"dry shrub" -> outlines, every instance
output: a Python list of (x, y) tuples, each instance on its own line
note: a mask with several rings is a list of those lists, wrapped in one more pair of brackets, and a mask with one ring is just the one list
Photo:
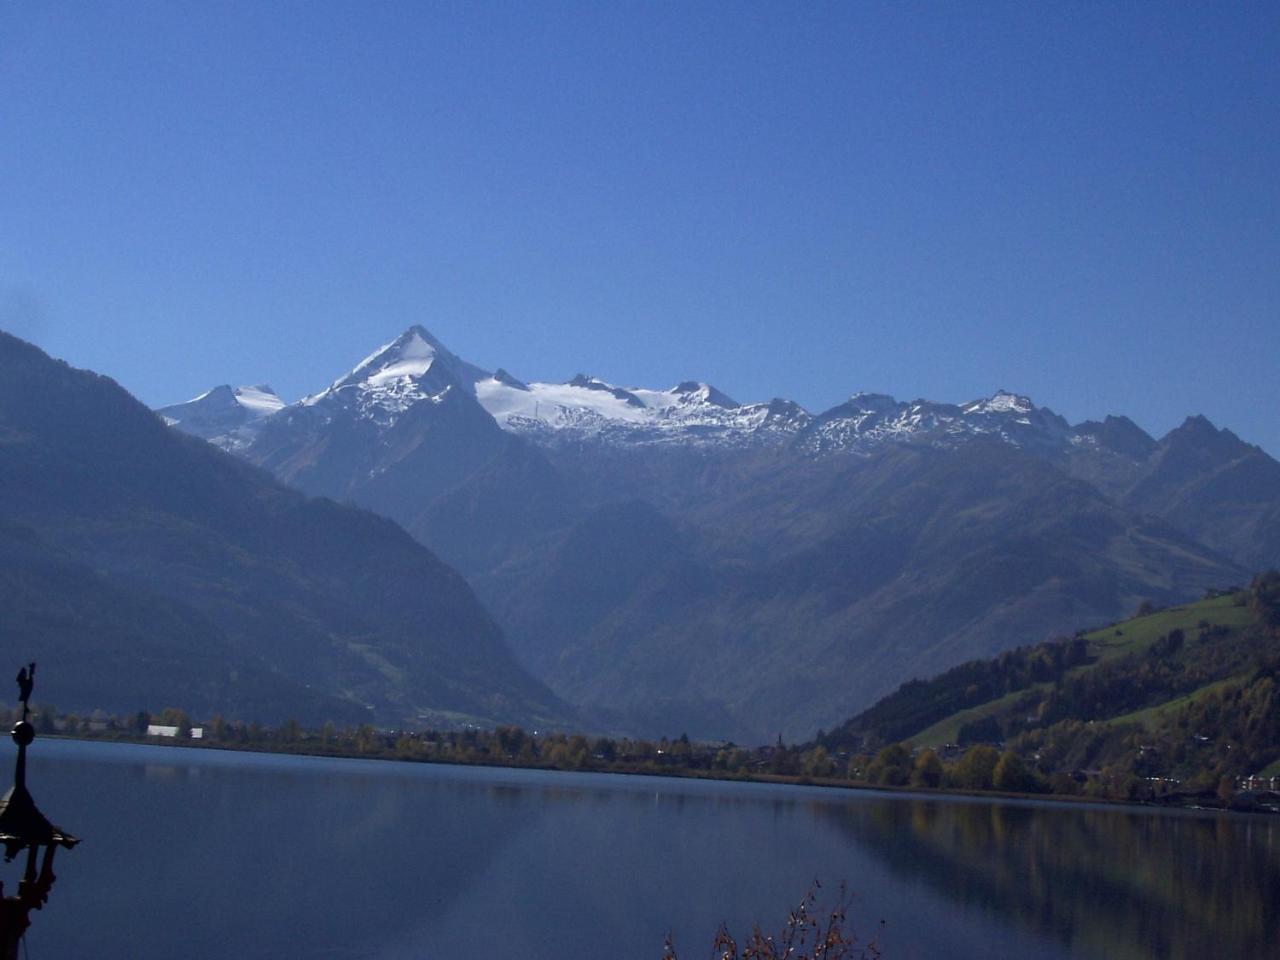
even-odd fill
[[(837, 902), (829, 911), (818, 905), (817, 896), (820, 885), (816, 881), (797, 907), (789, 912), (785, 925), (778, 935), (767, 935), (756, 924), (747, 940), (740, 945), (723, 922), (712, 945), (712, 960), (879, 960), (882, 956), (875, 937), (862, 945), (848, 925), (847, 914), (852, 898), (842, 884)], [(674, 945), (669, 934), (665, 943), (663, 960), (679, 960)]]

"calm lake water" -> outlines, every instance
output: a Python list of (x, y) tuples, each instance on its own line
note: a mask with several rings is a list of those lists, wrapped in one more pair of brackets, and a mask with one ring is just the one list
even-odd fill
[[(860, 936), (877, 935), (886, 958), (1280, 957), (1280, 822), (1269, 818), (935, 798), (775, 786), (305, 758), (40, 739), (31, 750), (29, 787), (46, 813), (85, 841), (57, 858), (58, 883), (28, 935), (28, 957), (151, 960), (175, 958), (400, 958), (509, 957), (564, 960), (661, 957), (664, 932), (671, 931), (684, 960), (705, 959), (720, 920), (743, 932), (756, 920), (776, 929), (815, 877), (831, 892), (844, 880), (856, 897), (850, 915)], [(10, 777), (14, 748), (6, 743), (3, 778)], [(13, 863), (2, 874), (10, 888), (18, 873)]]

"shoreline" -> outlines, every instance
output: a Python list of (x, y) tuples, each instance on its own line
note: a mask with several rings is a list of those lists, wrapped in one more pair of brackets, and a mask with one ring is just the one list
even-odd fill
[(1261, 806), (1235, 807), (1204, 797), (1197, 797), (1195, 802), (1123, 799), (1065, 794), (970, 790), (939, 787), (882, 785), (841, 779), (767, 773), (742, 775), (735, 772), (696, 769), (685, 767), (624, 766), (567, 768), (551, 764), (503, 763), (490, 761), (399, 756), (339, 749), (315, 749), (304, 746), (294, 749), (263, 749), (263, 744), (245, 745), (196, 739), (180, 740), (176, 738), (120, 735), (92, 736), (45, 733), (40, 738), (89, 743), (120, 743), (167, 748), (183, 748), (263, 755), (296, 756), (323, 759), (346, 759), (445, 766), (528, 770), (555, 773), (652, 777), (732, 783), (751, 783), (790, 787), (814, 787), (831, 790), (876, 792), (920, 797), (1028, 801), (1060, 805), (1194, 811), (1199, 812), (1277, 814), (1280, 810)]

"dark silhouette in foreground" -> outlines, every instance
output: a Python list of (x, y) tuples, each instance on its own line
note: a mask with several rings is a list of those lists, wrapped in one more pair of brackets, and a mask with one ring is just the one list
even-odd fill
[[(79, 842), (77, 838), (51, 823), (38, 809), (26, 786), (26, 750), (35, 738), (35, 729), (29, 721), (29, 699), (33, 688), (36, 664), (32, 662), (17, 675), (22, 709), (21, 719), (13, 726), (12, 737), (18, 748), (14, 784), (0, 801), (0, 842), (5, 848), (5, 862), (10, 862), (24, 849), (28, 850), (25, 868), (16, 896), (6, 896), (0, 881), (0, 960), (17, 960), (19, 943), (30, 923), (29, 914), (32, 909), (41, 909), (47, 901), (56, 876), (53, 871), (54, 854), (58, 846), (73, 847)], [(38, 875), (36, 866), (39, 849), (45, 848)]]

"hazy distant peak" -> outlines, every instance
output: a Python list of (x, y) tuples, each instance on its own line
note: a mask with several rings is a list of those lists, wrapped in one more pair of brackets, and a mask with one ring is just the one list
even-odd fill
[(415, 325), (365, 358), (349, 374), (334, 383), (335, 387), (355, 382), (379, 383), (402, 376), (420, 376), (428, 372), (438, 353), (448, 355), (448, 351), (423, 328)]
[(847, 403), (849, 407), (869, 412), (881, 412), (896, 408), (900, 404), (892, 395), (880, 393), (860, 391), (851, 395)]
[(233, 399), (234, 395), (233, 388), (228, 384), (221, 384), (202, 393), (186, 402), (195, 402), (201, 400), (213, 398), (226, 400)]
[(727, 409), (734, 409), (741, 405), (708, 383), (696, 381), (684, 381), (672, 388), (671, 393), (678, 395), (684, 402), (693, 402), (706, 403)]
[(190, 411), (198, 409), (209, 410), (242, 407), (252, 415), (263, 416), (273, 413), (283, 407), (284, 403), (268, 385), (244, 386), (233, 388), (229, 385), (225, 384), (213, 388), (186, 402), (169, 406), (161, 409), (169, 420), (174, 418), (174, 412), (182, 410)]
[(1219, 432), (1217, 427), (1203, 414), (1189, 415), (1180, 426), (1178, 430), (1190, 432), (1195, 431), (1209, 433), (1215, 433)]
[(629, 391), (612, 385), (595, 377), (579, 373), (566, 384), (569, 386), (607, 393), (629, 405), (637, 408), (644, 409), (645, 405), (639, 398)]
[(1024, 395), (1019, 395), (1003, 389), (999, 389), (989, 398), (979, 399), (966, 404), (962, 408), (965, 414), (986, 413), (1004, 413), (1027, 414), (1036, 409), (1030, 398)]
[(286, 405), (268, 385), (232, 387), (224, 383), (188, 401), (161, 408), (156, 411), (168, 424), (227, 449), (234, 449), (247, 443), (261, 421), (282, 409)]
[(313, 406), (334, 397), (348, 393), (359, 395), (361, 407), (392, 415), (402, 412), (419, 399), (443, 399), (455, 385), (473, 394), (476, 381), (490, 378), (491, 374), (460, 359), (451, 352), (423, 326), (415, 324), (359, 362), (349, 373), (333, 382), (328, 388), (301, 401), (303, 406)]
[(1257, 449), (1227, 428), (1219, 428), (1203, 415), (1194, 415), (1186, 418), (1182, 424), (1165, 435), (1160, 441), (1160, 445), (1165, 448), (1198, 449), (1205, 452), (1213, 451), (1213, 455), (1221, 457), (1238, 456), (1249, 450)]
[(1107, 415), (1102, 421), (1085, 421), (1074, 428), (1075, 436), (1089, 438), (1103, 448), (1139, 459), (1149, 455), (1156, 446), (1156, 441), (1126, 416)]
[(493, 375), (493, 379), (499, 383), (519, 390), (528, 391), (529, 388), (527, 384), (515, 377), (503, 368), (499, 367)]
[(177, 407), (209, 401), (219, 403), (227, 403), (234, 402), (234, 390), (229, 384), (222, 384), (208, 390), (182, 403), (171, 405)]
[(771, 417), (807, 419), (810, 415), (802, 406), (794, 401), (783, 398), (772, 398), (766, 405)]

